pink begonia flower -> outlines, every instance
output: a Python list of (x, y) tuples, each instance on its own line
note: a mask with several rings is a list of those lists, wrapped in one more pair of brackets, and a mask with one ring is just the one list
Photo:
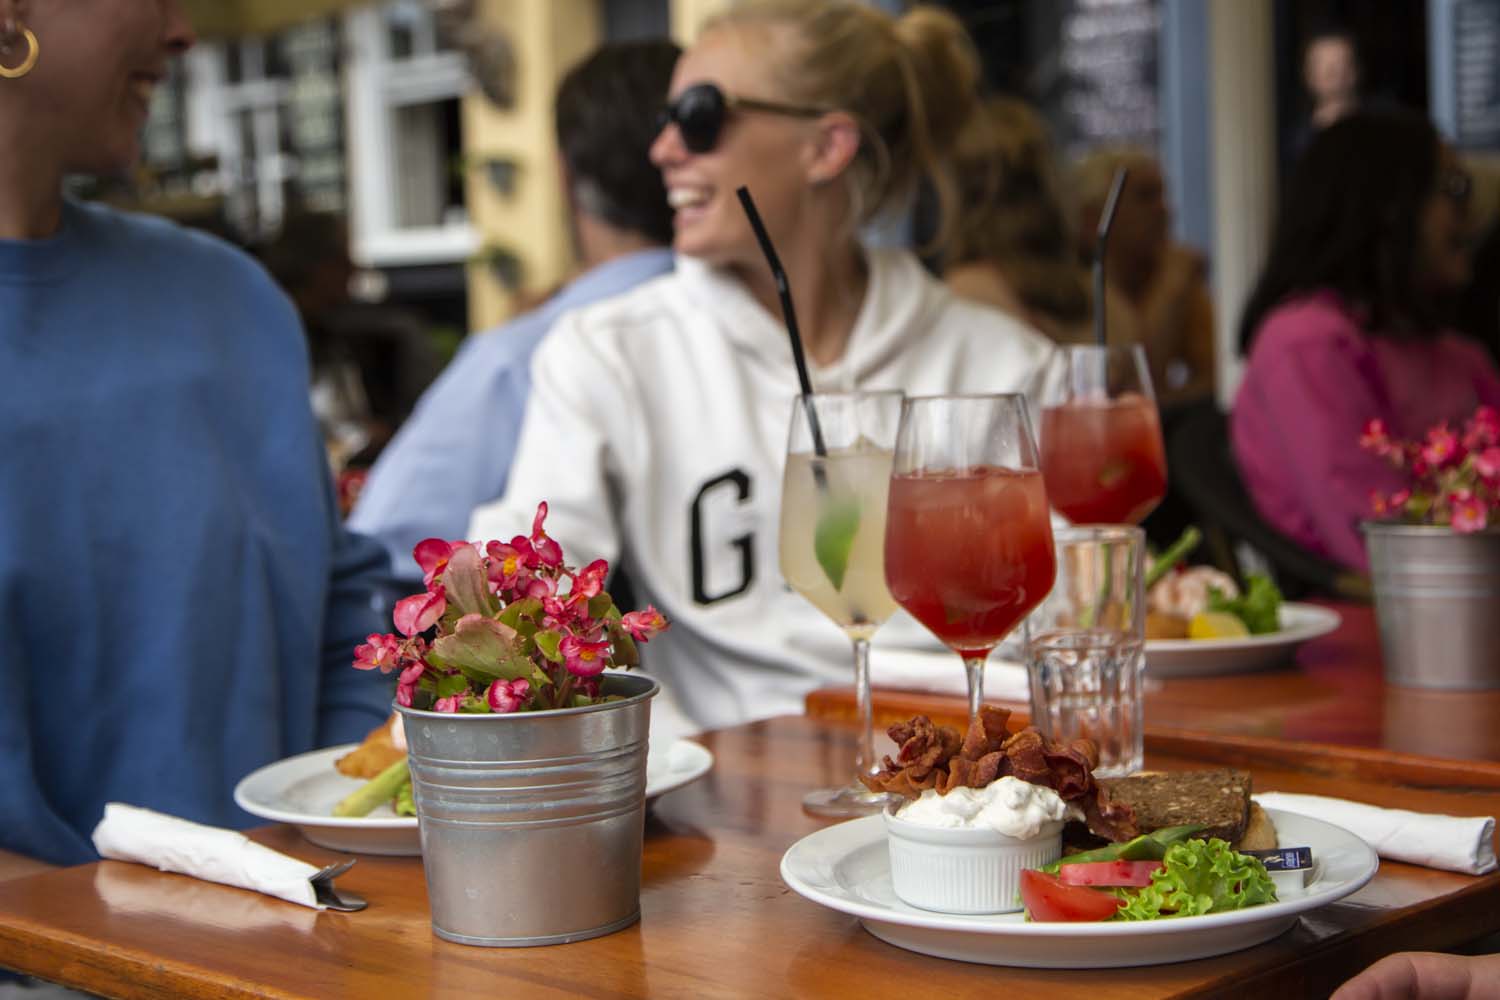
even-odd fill
[(444, 587), (437, 583), (430, 592), (409, 596), (397, 602), (394, 611), (393, 618), (398, 631), (407, 636), (415, 636), (436, 624), (446, 610), (446, 597)]
[(563, 638), (559, 645), (559, 652), (563, 655), (566, 667), (570, 673), (580, 677), (590, 677), (598, 675), (604, 670), (608, 660), (607, 654), (610, 647), (609, 642), (589, 642), (572, 635)]
[(413, 549), (413, 557), (423, 571), (424, 586), (431, 587), (433, 581), (439, 577), (446, 567), (451, 555), (456, 549), (470, 544), (466, 541), (448, 541), (438, 538), (428, 538), (418, 543)]
[(588, 600), (599, 594), (603, 589), (603, 584), (608, 572), (609, 566), (607, 560), (597, 559), (575, 575), (570, 593), (570, 601), (575, 602)]
[(1500, 444), (1500, 412), (1489, 406), (1479, 406), (1467, 424), (1463, 442), (1466, 449), (1475, 450)]
[(437, 712), (452, 713), (458, 712), (462, 701), (460, 694), (438, 699), (434, 702), (433, 711)]
[(1489, 446), (1474, 455), (1474, 467), (1477, 473), (1484, 479), (1492, 482), (1500, 479), (1500, 446)]
[(525, 704), (530, 694), (530, 684), (528, 680), (521, 678), (511, 681), (497, 680), (490, 685), (486, 692), (485, 698), (492, 711), (499, 713), (508, 713), (516, 711)]
[(1366, 425), (1359, 439), (1360, 447), (1377, 455), (1385, 456), (1391, 448), (1391, 443), (1386, 426), (1383, 420), (1376, 418), (1370, 420)]
[(497, 541), (491, 541), (485, 549), (489, 559), (489, 581), (503, 591), (520, 588), (529, 580), (531, 569), (537, 565), (538, 559), (528, 539), (518, 535), (509, 544)]
[(548, 513), (548, 504), (544, 501), (539, 503), (534, 519), (530, 540), (541, 564), (554, 568), (561, 566), (563, 557), (561, 547), (544, 532), (543, 524)]
[(1483, 530), (1487, 525), (1487, 512), (1484, 503), (1468, 490), (1461, 490), (1450, 495), (1451, 523), (1454, 531), (1460, 533), (1471, 533)]
[(410, 685), (398, 685), (396, 693), (396, 702), (403, 707), (412, 707), (415, 687)]
[(1402, 489), (1392, 494), (1389, 498), (1389, 503), (1392, 509), (1398, 511), (1402, 510), (1410, 500), (1412, 495), (1410, 489)]
[(1426, 441), (1421, 450), (1421, 457), (1431, 466), (1442, 467), (1456, 458), (1461, 458), (1459, 442), (1446, 423), (1428, 430)]
[(622, 616), (621, 625), (635, 640), (645, 642), (669, 627), (665, 618), (654, 606), (648, 605), (645, 609), (627, 613)]
[(401, 657), (401, 643), (394, 635), (369, 634), (365, 643), (356, 647), (353, 665), (356, 669), (367, 670), (378, 669), (383, 673), (389, 673), (400, 665)]

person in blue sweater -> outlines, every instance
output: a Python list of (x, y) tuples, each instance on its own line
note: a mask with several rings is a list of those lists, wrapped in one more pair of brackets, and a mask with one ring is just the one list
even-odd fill
[(536, 347), (563, 313), (619, 294), (671, 270), (673, 223), (661, 177), (647, 155), (680, 49), (668, 40), (607, 43), (566, 73), (555, 97), (555, 128), (577, 253), (584, 272), (539, 307), (494, 330), (469, 338), (460, 353), (429, 389), (374, 466), (351, 515), (350, 526), (380, 540), (413, 590), (421, 590), (421, 574), (411, 556), (415, 544), (426, 538), (462, 539), (473, 508), (503, 494), (531, 385), (530, 362)]
[(314, 748), (361, 738), (386, 717), (392, 690), (379, 677), (351, 668), (353, 645), (387, 626), (389, 565), (379, 545), (346, 532), (339, 523), (322, 441), (309, 405), (306, 348), (296, 311), (255, 262), (222, 242), (160, 220), (75, 202), (61, 194), (65, 174), (118, 172), (134, 163), (150, 97), (170, 58), (195, 40), (176, 0), (0, 0), (0, 245), (0, 630), (7, 650), (0, 658), (0, 878), (25, 858), (68, 865), (96, 858), (89, 836), (107, 801), (119, 800), (215, 825), (241, 827), (257, 822), (232, 803), (233, 786), (256, 767)]

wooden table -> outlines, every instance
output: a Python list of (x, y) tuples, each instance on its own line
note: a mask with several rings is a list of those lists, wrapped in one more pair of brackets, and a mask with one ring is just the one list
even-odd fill
[[(799, 809), (804, 791), (841, 780), (853, 753), (852, 727), (805, 717), (786, 717), (706, 735), (717, 762), (707, 777), (658, 800), (647, 826), (641, 924), (604, 938), (549, 948), (493, 950), (446, 943), (431, 934), (420, 861), (364, 857), (339, 883), (371, 900), (361, 914), (319, 913), (253, 894), (114, 861), (24, 876), (0, 886), (0, 964), (111, 996), (265, 997), (462, 996), (528, 997), (897, 996), (974, 996), (1012, 988), (1060, 998), (1223, 996), (1278, 990), (1287, 996), (1319, 996), (1382, 954), (1409, 948), (1449, 948), (1500, 928), (1500, 875), (1475, 878), (1390, 863), (1350, 900), (1320, 909), (1273, 942), (1219, 958), (1156, 967), (1082, 972), (1007, 969), (942, 960), (900, 950), (867, 934), (854, 919), (811, 903), (787, 889), (778, 875), (779, 859), (793, 842), (824, 824)], [(1500, 766), (1402, 760), (1369, 751), (1331, 749), (1314, 758), (1228, 746), (1215, 751), (1187, 743), (1148, 754), (1150, 767), (1187, 768), (1223, 760), (1252, 768), (1259, 788), (1334, 793), (1413, 808), (1469, 814), (1500, 812)], [(290, 827), (258, 830), (255, 838), (321, 866), (337, 856), (307, 843)]]
[[(1253, 740), (1295, 740), (1372, 748), (1453, 759), (1500, 761), (1500, 691), (1456, 692), (1397, 687), (1385, 683), (1373, 608), (1364, 604), (1327, 604), (1342, 616), (1339, 629), (1300, 648), (1294, 662), (1277, 671), (1187, 679), (1147, 680), (1145, 718), (1148, 733), (1212, 732)], [(961, 697), (881, 689), (874, 693), (878, 727), (921, 714), (958, 723), (968, 712)], [(807, 712), (819, 718), (850, 720), (855, 715), (852, 687), (815, 692), (807, 700)]]

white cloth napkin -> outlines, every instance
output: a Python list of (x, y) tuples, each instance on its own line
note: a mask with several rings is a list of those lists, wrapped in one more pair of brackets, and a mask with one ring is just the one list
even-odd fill
[[(949, 650), (933, 651), (873, 646), (871, 650), (870, 667), (872, 687), (896, 688), (934, 693), (967, 695), (967, 684), (964, 666), (957, 654)], [(997, 659), (987, 662), (984, 672), (984, 694), (986, 701), (1028, 702), (1029, 698), (1029, 683), (1026, 669), (1020, 664)]]
[(320, 869), (254, 842), (238, 832), (203, 825), (123, 803), (107, 803), (103, 817), (92, 833), (93, 842), (101, 857), (150, 865), (160, 870), (174, 872), (270, 895), (308, 907), (323, 909), (309, 880)]
[(1362, 803), (1315, 795), (1266, 792), (1253, 796), (1262, 806), (1313, 817), (1346, 829), (1368, 843), (1380, 857), (1433, 868), (1478, 875), (1495, 870), (1497, 866), (1494, 844), (1494, 817), (1458, 817), (1378, 807)]

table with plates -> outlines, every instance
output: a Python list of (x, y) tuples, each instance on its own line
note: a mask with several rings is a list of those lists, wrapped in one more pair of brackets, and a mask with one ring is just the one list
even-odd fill
[[(1384, 681), (1378, 632), (1372, 607), (1342, 601), (1322, 605), (1336, 612), (1341, 622), (1333, 632), (1300, 645), (1292, 659), (1270, 670), (1219, 675), (1207, 663), (1203, 676), (1156, 679), (1147, 667), (1145, 719), (1148, 742), (1183, 733), (1210, 733), (1251, 744), (1292, 740), (1453, 759), (1500, 761), (1500, 691), (1446, 691), (1393, 686)], [(967, 712), (962, 698), (907, 690), (877, 689), (874, 696), (877, 729), (919, 713), (960, 725)], [(853, 689), (835, 688), (814, 692), (807, 700), (807, 713), (830, 721), (853, 719)], [(1025, 704), (1009, 705), (1024, 715)]]
[[(1099, 970), (1022, 969), (940, 959), (889, 944), (866, 931), (857, 918), (806, 899), (785, 885), (779, 870), (788, 848), (831, 823), (805, 815), (799, 804), (805, 791), (839, 779), (849, 762), (855, 735), (847, 724), (808, 717), (784, 717), (707, 734), (701, 740), (715, 757), (708, 774), (659, 798), (647, 819), (641, 923), (607, 937), (555, 947), (493, 950), (446, 943), (431, 933), (420, 859), (365, 856), (338, 884), (370, 900), (360, 913), (317, 912), (247, 892), (111, 861), (20, 877), (0, 887), (0, 964), (108, 996), (277, 997), (517, 995), (531, 997), (621, 996), (642, 997), (886, 995), (918, 989), (940, 995), (965, 995), (1002, 985), (1065, 998), (1243, 995), (1248, 990), (1286, 990), (1291, 995), (1319, 995), (1384, 953), (1407, 948), (1447, 948), (1500, 929), (1500, 875), (1472, 877), (1386, 862), (1368, 886), (1346, 900), (1307, 913), (1288, 933), (1246, 950), (1195, 961)], [(1232, 741), (1151, 746), (1146, 763), (1156, 768), (1193, 768), (1228, 762), (1254, 770), (1258, 788), (1340, 795), (1426, 811), (1500, 813), (1500, 764), (1433, 762), (1355, 747), (1308, 754), (1248, 750)], [(254, 838), (320, 866), (340, 858), (283, 825), (258, 829)]]

